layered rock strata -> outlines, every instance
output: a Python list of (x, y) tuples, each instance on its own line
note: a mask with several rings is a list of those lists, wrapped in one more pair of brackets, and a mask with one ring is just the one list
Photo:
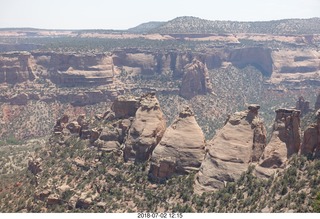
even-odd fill
[(184, 75), (182, 79), (182, 84), (180, 90), (180, 95), (186, 99), (190, 99), (195, 96), (200, 94), (204, 94), (208, 93), (212, 91), (211, 85), (208, 74), (208, 70), (205, 64), (200, 61), (196, 59), (195, 59), (191, 62), (193, 63), (187, 64), (184, 68)]
[(263, 120), (259, 118), (258, 113), (259, 105), (252, 104), (248, 107), (247, 111), (237, 112), (229, 117), (224, 126), (207, 145), (207, 152), (196, 179), (197, 188), (200, 190), (213, 190), (223, 188), (226, 182), (232, 182), (237, 180), (244, 171), (246, 171), (251, 163), (256, 163), (262, 155), (266, 142), (266, 130), (263, 123)]
[(284, 167), (286, 160), (292, 155), (299, 152), (301, 140), (300, 133), (300, 111), (293, 109), (277, 109), (276, 112), (276, 116), (275, 121), (273, 127), (273, 132), (270, 141), (266, 147), (261, 160), (260, 166), (267, 168), (275, 168)]
[(314, 122), (308, 126), (304, 132), (303, 142), (301, 146), (301, 154), (305, 155), (308, 157), (315, 158), (319, 158), (320, 156), (320, 111), (319, 109), (316, 113)]
[(305, 100), (301, 95), (296, 103), (296, 109), (300, 111), (301, 112), (300, 115), (302, 116), (306, 114), (311, 111), (310, 106), (310, 102)]
[(154, 93), (148, 93), (150, 94), (143, 95), (139, 103), (139, 107), (135, 114), (135, 117), (129, 130), (128, 131), (128, 135), (125, 140), (124, 157), (125, 161), (144, 162), (148, 160), (151, 156), (152, 152), (161, 139), (165, 131), (166, 127), (166, 122), (158, 101)]
[(186, 107), (179, 115), (171, 125), (166, 130), (161, 140), (153, 152), (151, 159), (150, 176), (153, 178), (162, 180), (170, 177), (174, 174), (184, 174), (189, 172), (198, 170), (205, 155), (205, 140), (204, 135), (195, 118), (194, 114), (191, 109)]

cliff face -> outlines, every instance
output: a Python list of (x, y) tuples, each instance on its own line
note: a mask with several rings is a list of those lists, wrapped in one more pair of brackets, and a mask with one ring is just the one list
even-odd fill
[(205, 64), (204, 64), (198, 60), (194, 59), (191, 64), (187, 64), (184, 68), (184, 74), (182, 80), (182, 84), (180, 90), (180, 95), (186, 99), (190, 99), (195, 96), (200, 94), (204, 94), (203, 95), (212, 91), (210, 80), (209, 82), (208, 70)]
[(28, 53), (9, 53), (1, 55), (0, 56), (0, 83), (7, 83), (11, 84), (20, 83), (29, 80), (31, 81), (35, 79), (35, 77), (30, 61), (31, 63), (31, 55)]
[[(173, 79), (183, 79), (185, 75), (186, 66), (192, 64), (194, 59), (196, 59), (204, 64), (208, 69), (219, 68), (225, 63), (230, 63), (238, 67), (244, 67), (248, 65), (252, 65), (259, 69), (265, 76), (270, 78), (272, 82), (278, 83), (280, 81), (290, 79), (317, 79), (316, 74), (320, 69), (320, 57), (319, 52), (313, 50), (294, 48), (290, 50), (280, 49), (272, 49), (256, 46), (255, 47), (233, 48), (209, 48), (202, 52), (159, 51), (152, 51), (136, 49), (126, 49), (115, 51), (109, 54), (104, 53), (94, 54), (82, 54), (43, 52), (20, 53), (4, 53), (0, 55), (0, 83), (20, 83), (29, 80), (34, 80), (36, 77), (49, 79), (59, 85), (68, 86), (112, 84), (116, 73), (115, 67), (126, 70), (133, 76), (136, 75), (147, 78), (167, 72), (171, 71)], [(197, 80), (202, 80), (200, 74)]]
[(296, 79), (300, 80), (302, 79), (311, 78), (318, 79), (317, 74), (320, 69), (320, 52), (310, 49), (296, 49), (288, 50), (283, 49), (281, 50), (276, 50), (272, 52), (272, 59), (274, 64), (273, 69), (272, 81), (276, 82), (280, 80), (289, 79)]
[(269, 77), (272, 75), (273, 71), (273, 60), (271, 56), (273, 50), (261, 47), (253, 47), (251, 48), (246, 48), (231, 50), (229, 54), (228, 61), (230, 61), (233, 65), (237, 66), (242, 67), (249, 65), (252, 65), (259, 69), (263, 74), (264, 76)]
[(315, 114), (315, 118), (313, 122), (308, 126), (304, 132), (303, 143), (302, 141), (301, 150), (301, 154), (305, 155), (309, 157), (318, 158), (320, 157), (320, 111), (318, 110)]
[(37, 77), (42, 78), (46, 78), (59, 85), (66, 86), (75, 86), (91, 84), (103, 84), (112, 83), (114, 74), (113, 67), (112, 57), (105, 54), (97, 54), (93, 55), (87, 54), (83, 55), (63, 53), (45, 53), (36, 52), (32, 53), (8, 53), (0, 55), (0, 83), (8, 83), (12, 84), (24, 82), (28, 80), (33, 80)]
[(166, 127), (166, 122), (158, 101), (154, 94), (147, 94), (142, 96), (139, 103), (139, 107), (135, 113), (135, 117), (129, 130), (127, 138), (125, 139), (124, 158), (126, 161), (143, 162), (147, 161), (151, 156), (152, 152), (161, 139), (165, 131)]
[(266, 147), (263, 156), (262, 155), (260, 166), (268, 168), (273, 168), (284, 167), (285, 162), (288, 158), (294, 154), (299, 152), (301, 139), (300, 134), (300, 111), (292, 109), (280, 109), (276, 111), (276, 118), (274, 123), (272, 136), (270, 141)]
[(320, 92), (317, 96), (317, 98), (315, 104), (315, 110), (316, 110), (320, 109)]
[(47, 71), (51, 80), (55, 83), (62, 86), (74, 86), (96, 84), (105, 84), (112, 83), (114, 73), (112, 57), (106, 54), (59, 54), (55, 53), (45, 54), (38, 53), (34, 55), (35, 59), (35, 63)]
[(225, 125), (207, 145), (207, 152), (197, 177), (197, 183), (199, 191), (203, 189), (208, 190), (223, 188), (226, 181), (227, 182), (232, 182), (238, 179), (242, 173), (248, 169), (250, 163), (258, 161), (262, 154), (266, 143), (266, 131), (262, 121), (258, 116), (258, 109), (261, 108), (257, 105), (250, 105), (246, 111), (238, 112), (229, 117)]

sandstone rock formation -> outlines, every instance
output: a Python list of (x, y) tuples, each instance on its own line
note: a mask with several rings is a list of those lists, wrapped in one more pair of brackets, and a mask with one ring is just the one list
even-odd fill
[(67, 115), (63, 115), (62, 117), (57, 120), (55, 125), (54, 128), (54, 132), (57, 132), (58, 133), (63, 131), (63, 129), (66, 125), (67, 122), (68, 124), (69, 118)]
[(243, 67), (248, 65), (252, 65), (259, 69), (265, 76), (269, 77), (272, 75), (273, 69), (273, 61), (271, 55), (271, 50), (267, 48), (259, 47), (248, 47), (250, 48), (245, 48), (237, 49), (230, 51), (229, 57), (228, 60), (236, 66)]
[(315, 110), (316, 110), (320, 109), (320, 93), (319, 93), (316, 100), (315, 105)]
[[(65, 53), (61, 54), (57, 53), (36, 53), (34, 56), (36, 60), (37, 64), (50, 69), (50, 77), (52, 81), (60, 85), (67, 86), (74, 86), (96, 84), (105, 84), (112, 83), (114, 71), (113, 66), (112, 57), (106, 54), (79, 54)], [(45, 58), (43, 57), (49, 57), (48, 62), (41, 61)], [(41, 57), (42, 59), (36, 58)]]
[(139, 99), (135, 97), (131, 96), (118, 96), (114, 101), (112, 107), (110, 108), (114, 111), (116, 119), (117, 118), (125, 118), (134, 117), (139, 106)]
[(318, 110), (315, 114), (315, 119), (314, 123), (310, 124), (306, 129), (304, 132), (303, 142), (301, 146), (301, 154), (305, 155), (309, 157), (314, 157), (319, 158), (320, 156), (320, 110)]
[(184, 174), (194, 170), (198, 170), (205, 155), (205, 139), (201, 129), (197, 123), (193, 113), (190, 108), (187, 107), (180, 113), (178, 118), (167, 128), (161, 140), (152, 153), (151, 161), (150, 174), (152, 178), (161, 179), (165, 179), (170, 177), (174, 174)]
[(58, 194), (50, 194), (47, 199), (47, 205), (56, 205), (61, 203), (62, 201), (62, 200)]
[(163, 135), (166, 128), (166, 123), (158, 101), (154, 93), (150, 93), (142, 96), (139, 104), (140, 106), (137, 111), (133, 123), (128, 131), (128, 135), (125, 141), (124, 155), (124, 159), (127, 161), (143, 162), (148, 160), (150, 157), (152, 152), (161, 139)]
[(190, 99), (195, 96), (199, 94), (205, 94), (212, 91), (211, 88), (211, 84), (209, 80), (208, 71), (208, 70), (205, 64), (204, 64), (198, 60), (194, 59), (191, 64), (187, 64), (184, 68), (184, 75), (182, 79), (182, 84), (180, 90), (180, 95), (186, 99)]
[(41, 159), (39, 158), (35, 159), (30, 159), (28, 162), (28, 170), (32, 172), (35, 176), (36, 175), (42, 171), (41, 164)]
[(74, 122), (70, 122), (66, 127), (70, 132), (72, 134), (79, 134), (81, 129), (81, 127), (78, 123), (77, 121), (72, 121)]
[(248, 107), (247, 111), (237, 112), (229, 117), (224, 127), (220, 130), (217, 133), (211, 141), (207, 145), (207, 152), (203, 162), (202, 163), (196, 181), (197, 189), (202, 190), (212, 190), (224, 187), (225, 182), (232, 182), (238, 179), (243, 172), (247, 170), (250, 164), (258, 161), (262, 154), (266, 143), (266, 131), (263, 122), (258, 115), (258, 110), (260, 106), (253, 104)]
[(300, 115), (302, 116), (308, 113), (309, 111), (310, 113), (310, 102), (305, 100), (301, 95), (296, 103), (296, 109), (300, 111)]
[(276, 81), (284, 79), (288, 79), (290, 80), (294, 79), (301, 80), (304, 76), (308, 77), (312, 77), (318, 79), (317, 73), (320, 69), (320, 57), (319, 51), (312, 49), (307, 49), (304, 48), (300, 49), (289, 49), (291, 50), (285, 49), (277, 50), (272, 52), (273, 68), (272, 81)]
[(36, 78), (34, 73), (31, 67), (30, 58), (31, 57), (30, 53), (24, 52), (22, 53), (11, 53), (1, 54), (0, 57), (0, 83), (7, 83), (12, 84), (19, 83), (30, 80), (31, 81), (35, 79)]
[(269, 143), (266, 147), (262, 157), (260, 165), (266, 168), (275, 168), (284, 167), (285, 161), (292, 155), (299, 152), (301, 140), (300, 135), (300, 111), (293, 109), (277, 109), (276, 112), (276, 118), (274, 123), (272, 136)]

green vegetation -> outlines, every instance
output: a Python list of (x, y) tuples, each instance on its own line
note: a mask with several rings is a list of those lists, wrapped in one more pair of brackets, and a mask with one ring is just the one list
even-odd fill
[(64, 139), (65, 144), (61, 144), (61, 138), (57, 136), (52, 136), (50, 145), (44, 148), (38, 148), (33, 156), (41, 158), (41, 172), (36, 176), (25, 168), (11, 173), (3, 175), (0, 185), (0, 212), (259, 212), (263, 211), (274, 212), (319, 212), (319, 206), (320, 160), (311, 160), (295, 155), (290, 159), (287, 169), (277, 173), (269, 179), (262, 179), (255, 176), (254, 166), (250, 166), (247, 172), (243, 173), (238, 181), (226, 184), (225, 188), (215, 192), (198, 193), (194, 191), (195, 172), (188, 175), (177, 175), (161, 184), (153, 184), (148, 179), (148, 163), (141, 164), (125, 163), (120, 153), (116, 152), (106, 153), (91, 147), (89, 141), (80, 139), (74, 135)]
[(11, 135), (3, 140), (0, 140), (0, 146), (9, 145), (19, 145), (23, 144), (23, 141), (22, 141), (18, 139), (13, 135), (11, 133)]
[(221, 34), (232, 33), (230, 34), (239, 33), (250, 33), (273, 34), (315, 34), (320, 32), (319, 18), (303, 19), (293, 19), (281, 20), (258, 22), (247, 22), (225, 21), (214, 21), (206, 20), (195, 17), (190, 17), (187, 16), (183, 17), (179, 17), (167, 22), (160, 26), (149, 31), (153, 33), (172, 34), (181, 34), (188, 33), (201, 34), (210, 33)]

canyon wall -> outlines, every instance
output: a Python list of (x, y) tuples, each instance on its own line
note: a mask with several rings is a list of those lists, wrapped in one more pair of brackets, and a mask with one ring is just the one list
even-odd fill
[[(112, 84), (115, 76), (120, 70), (124, 70), (133, 75), (137, 75), (143, 78), (152, 78), (156, 75), (171, 71), (173, 78), (178, 79), (185, 77), (187, 66), (195, 60), (202, 62), (209, 70), (221, 67), (230, 64), (241, 68), (250, 65), (254, 66), (261, 71), (264, 76), (270, 79), (272, 83), (277, 83), (287, 79), (317, 79), (320, 72), (320, 53), (314, 50), (294, 48), (290, 50), (286, 49), (272, 49), (261, 47), (247, 47), (243, 48), (217, 48), (207, 49), (202, 52), (160, 51), (151, 51), (139, 49), (126, 49), (115, 51), (111, 53), (89, 54), (60, 53), (48, 52), (29, 52), (4, 53), (0, 54), (0, 83), (7, 83), (12, 84), (35, 80), (37, 78), (42, 78), (49, 79), (54, 83), (60, 86), (76, 86), (91, 85)], [(206, 93), (201, 90), (200, 93)]]

